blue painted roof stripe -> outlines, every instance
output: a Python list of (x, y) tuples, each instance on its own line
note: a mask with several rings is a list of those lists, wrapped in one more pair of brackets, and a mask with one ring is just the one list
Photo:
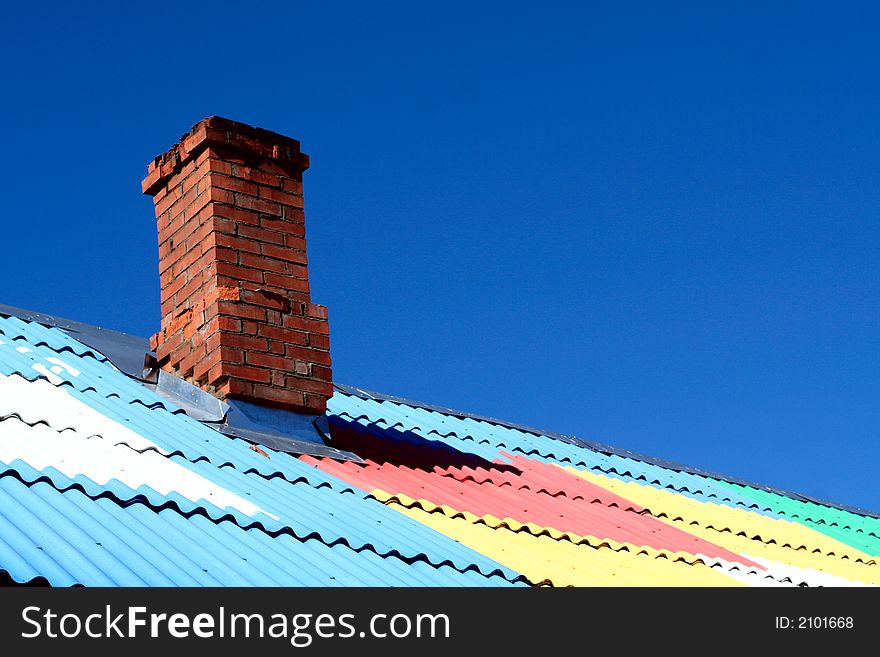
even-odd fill
[(138, 502), (123, 507), (108, 498), (93, 500), (76, 489), (62, 493), (43, 481), (29, 487), (13, 476), (0, 477), (0, 536), (5, 537), (0, 549), (0, 566), (18, 581), (29, 581), (39, 573), (55, 585), (194, 585), (330, 585), (334, 584), (381, 585), (392, 582), (403, 585), (510, 585), (507, 580), (494, 576), (488, 578), (471, 570), (463, 574), (451, 567), (410, 564), (396, 557), (381, 557), (368, 550), (356, 551), (340, 543), (330, 547), (315, 539), (301, 541), (288, 535), (271, 537), (258, 529), (245, 530), (228, 520), (215, 522), (200, 515), (187, 517), (170, 508), (158, 512)]
[(123, 503), (139, 499), (158, 509), (172, 503), (186, 516), (200, 511), (215, 520), (230, 517), (241, 527), (248, 528), (256, 525), (273, 534), (290, 531), (299, 539), (316, 536), (328, 544), (344, 542), (355, 549), (369, 548), (381, 555), (399, 555), (406, 559), (423, 558), (436, 566), (447, 562), (459, 570), (476, 569), (486, 575), (496, 573), (512, 581), (520, 577), (518, 573), (392, 509), (362, 492), (340, 492), (327, 487), (316, 489), (303, 482), (292, 484), (280, 479), (266, 480), (256, 475), (245, 475), (231, 468), (218, 468), (204, 462), (192, 464), (177, 456), (171, 460), (280, 517), (276, 518), (260, 513), (252, 517), (234, 508), (220, 508), (205, 499), (191, 500), (174, 491), (165, 495), (144, 484), (134, 489), (115, 479), (100, 485), (82, 474), (71, 478), (54, 468), (36, 469), (18, 459), (7, 465), (0, 475), (15, 472), (26, 484), (48, 479), (59, 491), (78, 487), (93, 499), (108, 493)]
[(106, 357), (90, 347), (78, 341), (66, 332), (55, 327), (47, 327), (35, 322), (28, 322), (13, 316), (6, 317), (0, 316), (0, 332), (13, 340), (24, 339), (35, 345), (44, 344), (56, 352), (69, 351), (79, 356), (90, 355), (100, 361), (107, 361)]
[(477, 455), (488, 460), (502, 458), (501, 452), (517, 453), (546, 462), (566, 464), (598, 471), (618, 478), (675, 490), (693, 497), (745, 508), (769, 515), (775, 515), (750, 497), (740, 494), (717, 481), (701, 476), (677, 471), (619, 456), (605, 454), (545, 437), (536, 436), (514, 429), (467, 418), (460, 419), (446, 416), (434, 426), (440, 413), (387, 401), (380, 402), (347, 395), (337, 391), (329, 404), (331, 411), (337, 415), (356, 420), (360, 425), (372, 430), (381, 429), (384, 436), (406, 441), (405, 432), (411, 432), (425, 439), (440, 441), (455, 449)]
[[(174, 455), (171, 460), (280, 515), (281, 522), (267, 516), (251, 518), (236, 510), (220, 509), (205, 500), (195, 502), (173, 492), (166, 496), (144, 485), (134, 490), (116, 480), (100, 485), (84, 476), (68, 477), (51, 467), (40, 472), (19, 461), (11, 464), (25, 482), (47, 481), (64, 490), (76, 485), (92, 497), (109, 494), (119, 501), (142, 500), (157, 508), (172, 503), (186, 515), (198, 510), (214, 519), (231, 516), (240, 526), (250, 527), (256, 522), (272, 533), (289, 529), (301, 537), (317, 535), (326, 543), (344, 542), (358, 549), (368, 547), (386, 555), (400, 554), (407, 559), (424, 559), (432, 564), (452, 564), (455, 569), (499, 574), (511, 581), (520, 575), (450, 538), (387, 507), (343, 481), (289, 455), (266, 449), (269, 459), (250, 450), (247, 441), (228, 438), (179, 412), (171, 413), (155, 395), (96, 357), (87, 349), (78, 349), (64, 332), (16, 320), (5, 320), (3, 340), (8, 343), (0, 347), (0, 372), (22, 374), (31, 379), (41, 376), (30, 367), (63, 349), (62, 361), (81, 372), (76, 378), (62, 371), (59, 375), (67, 381), (60, 388), (105, 415), (155, 443), (158, 448)], [(14, 347), (27, 347), (31, 353), (19, 353)], [(14, 335), (14, 345), (7, 339)]]

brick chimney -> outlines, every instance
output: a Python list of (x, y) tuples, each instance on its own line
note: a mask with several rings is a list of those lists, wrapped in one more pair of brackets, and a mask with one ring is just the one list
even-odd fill
[(323, 413), (332, 392), (327, 308), (310, 302), (303, 205), (302, 173), (310, 163), (295, 139), (215, 116), (200, 121), (169, 150), (154, 159), (142, 184), (143, 191), (154, 199), (158, 227), (162, 328), (151, 340), (160, 366), (223, 398), (235, 398), (317, 414)]

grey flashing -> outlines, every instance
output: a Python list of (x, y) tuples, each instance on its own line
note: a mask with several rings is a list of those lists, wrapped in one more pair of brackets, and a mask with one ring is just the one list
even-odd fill
[(311, 415), (299, 413), (285, 409), (265, 406), (242, 400), (233, 399), (228, 402), (228, 410), (224, 423), (217, 425), (208, 425), (227, 435), (234, 436), (284, 452), (329, 457), (341, 460), (361, 461), (359, 456), (332, 446), (328, 421), (326, 415)]
[(149, 343), (147, 339), (112, 330), (37, 312), (17, 308), (0, 304), (0, 315), (13, 316), (24, 320), (62, 329), (77, 340), (108, 359), (118, 369), (133, 378), (144, 381), (145, 355), (150, 352)]
[(346, 385), (334, 383), (334, 388), (345, 394), (375, 401), (398, 403), (461, 418), (467, 418), (517, 430), (539, 436), (546, 437), (566, 443), (609, 455), (615, 455), (676, 471), (719, 480), (738, 485), (745, 486), (795, 499), (845, 511), (872, 518), (880, 518), (880, 513), (849, 505), (824, 500), (811, 496), (773, 487), (736, 477), (681, 464), (671, 461), (645, 455), (609, 445), (515, 423), (477, 414), (426, 403)]
[(203, 422), (221, 422), (225, 418), (229, 408), (227, 404), (208, 393), (180, 378), (157, 369), (156, 374), (157, 383), (150, 383), (144, 382), (143, 385), (153, 390), (157, 395), (183, 409), (188, 416)]
[(266, 446), (273, 450), (296, 455), (304, 454), (319, 457), (327, 457), (339, 460), (352, 461), (361, 463), (362, 459), (353, 453), (337, 449), (330, 446), (306, 440), (302, 440), (274, 433), (234, 427), (225, 424), (217, 425), (206, 424), (219, 432), (230, 437), (240, 438), (254, 444)]
[[(0, 304), (0, 314), (61, 329), (94, 351), (108, 359), (117, 369), (148, 387), (158, 395), (184, 410), (187, 414), (226, 435), (237, 437), (281, 451), (297, 454), (309, 454), (345, 460), (362, 461), (356, 455), (329, 446), (330, 434), (326, 416), (301, 416), (311, 428), (305, 428), (293, 412), (288, 412), (285, 433), (295, 424), (294, 439), (272, 429), (274, 420), (265, 425), (265, 416), (254, 423), (253, 418), (242, 421), (240, 417), (254, 414), (253, 410), (244, 411), (230, 423), (220, 424), (231, 410), (226, 404), (177, 377), (160, 371), (155, 366), (155, 359), (150, 350), (148, 339), (47, 314)], [(602, 453), (629, 458), (668, 469), (711, 478), (873, 518), (880, 518), (879, 513), (753, 482), (739, 478), (681, 464), (601, 443), (476, 414), (341, 384), (333, 384), (340, 392), (361, 398), (403, 404), (456, 417), (473, 419), (549, 438)], [(257, 410), (266, 408), (253, 405)], [(267, 416), (273, 415), (271, 408)]]
[(360, 458), (353, 454), (330, 446), (330, 430), (325, 416), (309, 416), (239, 401), (229, 404), (178, 377), (160, 370), (147, 339), (46, 314), (17, 308), (0, 304), (0, 315), (16, 317), (23, 320), (61, 329), (86, 346), (96, 354), (105, 357), (119, 370), (191, 417), (227, 436), (236, 437), (280, 451), (361, 462)]

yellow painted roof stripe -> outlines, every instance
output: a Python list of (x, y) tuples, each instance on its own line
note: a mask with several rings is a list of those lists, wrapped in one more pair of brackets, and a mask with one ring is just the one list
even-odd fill
[(742, 583), (698, 561), (692, 564), (642, 552), (616, 551), (607, 547), (596, 548), (588, 544), (554, 539), (546, 535), (536, 536), (528, 531), (514, 531), (505, 527), (493, 528), (485, 524), (471, 522), (460, 514), (449, 516), (442, 511), (428, 512), (418, 506), (406, 507), (395, 501), (388, 501), (389, 507), (420, 522), (524, 575), (533, 583), (561, 586), (742, 586)]
[(424, 498), (415, 499), (401, 493), (392, 494), (380, 489), (373, 489), (371, 495), (385, 504), (398, 503), (405, 508), (419, 508), (429, 513), (439, 512), (449, 517), (460, 518), (475, 524), (482, 524), (494, 529), (506, 528), (515, 532), (526, 531), (537, 537), (544, 536), (557, 540), (565, 540), (578, 544), (583, 543), (595, 548), (604, 547), (616, 551), (641, 552), (648, 556), (682, 560), (688, 563), (700, 561), (705, 563), (709, 557), (701, 557), (688, 552), (660, 549), (649, 546), (638, 546), (592, 535), (581, 535), (531, 523), (523, 523), (511, 518), (499, 518), (490, 514), (479, 516), (467, 511), (460, 511), (447, 505), (438, 505)]
[(753, 554), (772, 561), (833, 574), (847, 579), (878, 584), (880, 580), (880, 567), (874, 557), (796, 522), (772, 518), (741, 509), (700, 501), (678, 494), (633, 482), (628, 482), (567, 466), (560, 466), (586, 479), (651, 510), (652, 515), (665, 522), (739, 554)]
[(391, 501), (389, 507), (420, 522), (524, 575), (535, 584), (550, 584), (554, 586), (742, 586), (742, 583), (700, 562), (694, 564), (628, 551), (616, 552), (609, 548), (595, 548), (585, 543), (576, 544), (566, 540), (556, 540), (547, 536), (536, 536), (527, 531), (515, 531), (505, 528), (494, 529), (482, 523), (475, 524), (458, 515), (451, 517), (441, 511), (427, 512), (417, 506), (409, 508)]
[(558, 466), (648, 509), (654, 517), (682, 518), (689, 521), (696, 521), (699, 525), (721, 531), (727, 529), (736, 533), (744, 532), (751, 537), (759, 536), (766, 540), (772, 539), (782, 546), (789, 545), (795, 549), (805, 548), (812, 553), (816, 548), (831, 556), (845, 557), (870, 563), (876, 561), (875, 557), (795, 521), (773, 518), (743, 509), (701, 501), (682, 495), (635, 482), (628, 482), (568, 466)]

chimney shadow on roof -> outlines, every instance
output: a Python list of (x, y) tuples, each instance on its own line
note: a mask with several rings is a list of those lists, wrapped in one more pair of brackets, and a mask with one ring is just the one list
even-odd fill
[(366, 425), (338, 417), (331, 417), (329, 421), (333, 447), (352, 452), (362, 458), (380, 464), (389, 464), (429, 472), (440, 470), (468, 468), (510, 473), (516, 475), (521, 474), (521, 470), (513, 465), (493, 462), (475, 454), (461, 451), (440, 440), (430, 440), (412, 431), (395, 426), (390, 428), (371, 423)]

